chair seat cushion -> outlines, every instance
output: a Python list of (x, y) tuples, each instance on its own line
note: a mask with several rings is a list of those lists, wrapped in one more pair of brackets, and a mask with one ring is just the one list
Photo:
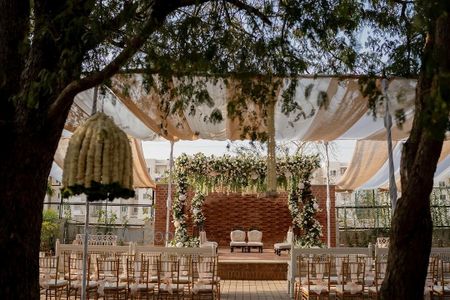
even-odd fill
[(247, 246), (247, 243), (245, 242), (236, 242), (232, 241), (231, 243), (230, 241), (230, 246), (236, 246), (238, 247)]
[(348, 293), (353, 294), (361, 293), (363, 290), (363, 289), (362, 285), (356, 284), (347, 284), (343, 286), (341, 285), (337, 286), (336, 288), (336, 292), (340, 294)]
[(218, 243), (217, 242), (209, 241), (207, 242), (202, 243), (200, 247), (210, 247), (212, 246), (216, 248), (218, 247)]
[(249, 246), (262, 247), (263, 245), (263, 243), (261, 242), (247, 242), (247, 246)]
[(148, 284), (148, 287), (147, 284), (143, 283), (139, 284), (138, 283), (137, 287), (134, 287), (138, 289), (136, 290), (153, 290), (155, 287), (156, 286), (152, 284)]
[(185, 289), (185, 285), (183, 284), (179, 284), (177, 287), (177, 284), (172, 284), (168, 286), (167, 284), (160, 284), (159, 289), (159, 291), (163, 291), (171, 293), (169, 292), (172, 291), (181, 291)]
[(124, 283), (119, 283), (118, 285), (114, 284), (105, 285), (104, 288), (104, 290), (109, 290), (122, 289), (126, 289), (127, 287), (128, 286)]
[(53, 287), (59, 287), (63, 286), (68, 285), (68, 281), (66, 280), (56, 280), (56, 282), (53, 280), (51, 280), (47, 282), (47, 284), (50, 288)]
[(291, 244), (289, 243), (278, 243), (274, 244), (274, 249), (291, 249)]

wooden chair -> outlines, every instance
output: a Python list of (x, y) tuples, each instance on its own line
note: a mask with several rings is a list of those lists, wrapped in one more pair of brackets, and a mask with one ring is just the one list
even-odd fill
[(375, 269), (373, 285), (368, 288), (368, 294), (370, 299), (380, 299), (380, 288), (385, 276), (387, 264), (387, 261), (383, 259), (379, 260), (375, 260)]
[(108, 258), (97, 258), (97, 275), (99, 287), (98, 288), (98, 292), (100, 296), (104, 296), (104, 300), (110, 299), (119, 300), (123, 299), (127, 299), (127, 283), (120, 282), (121, 266), (120, 258), (116, 257), (110, 257)]
[(342, 267), (342, 271), (341, 282), (336, 287), (336, 299), (343, 299), (356, 298), (360, 299), (364, 297), (365, 275), (365, 262), (361, 261), (343, 261)]
[(215, 256), (202, 256), (197, 259), (191, 261), (192, 266), (191, 269), (191, 283), (192, 281), (191, 295), (192, 299), (219, 299), (220, 290), (217, 285), (217, 260)]
[(315, 261), (313, 260), (307, 262), (307, 273), (306, 282), (301, 286), (300, 291), (302, 300), (315, 299), (329, 299), (330, 293), (330, 276), (331, 264), (330, 260), (319, 260)]
[(441, 260), (436, 260), (435, 265), (436, 270), (435, 272), (437, 281), (435, 283), (432, 288), (432, 299), (436, 298), (440, 299), (444, 299), (450, 296), (450, 262), (446, 261), (439, 259)]
[(178, 259), (162, 259), (158, 261), (158, 299), (184, 299), (185, 293), (185, 289), (187, 288), (187, 284), (180, 284), (180, 263)]
[(141, 253), (141, 261), (145, 260), (149, 262), (149, 277), (148, 279), (149, 283), (152, 283), (157, 285), (158, 281), (158, 261), (161, 260), (161, 254), (159, 253)]
[(295, 278), (294, 295), (294, 299), (297, 300), (301, 299), (301, 290), (303, 286), (307, 284), (307, 278), (308, 274), (307, 272), (308, 268), (308, 264), (311, 259), (300, 254), (297, 258), (297, 275)]
[[(81, 299), (82, 282), (83, 266), (83, 258), (79, 255), (75, 254), (69, 257), (68, 267), (69, 267), (68, 271), (69, 291), (71, 295), (74, 294), (75, 299)], [(86, 280), (87, 278), (86, 287), (86, 299), (98, 299), (98, 295), (97, 291), (98, 285), (97, 281), (90, 280), (91, 276), (91, 265), (90, 256), (88, 255), (86, 265)]]
[(146, 300), (155, 298), (155, 292), (156, 284), (151, 282), (150, 261), (144, 258), (143, 260), (127, 259), (127, 282), (129, 295), (134, 299), (146, 299)]
[(39, 279), (40, 287), (45, 293), (45, 299), (61, 299), (61, 297), (65, 292), (66, 298), (68, 298), (69, 292), (69, 282), (65, 279), (60, 279), (58, 270), (59, 264), (59, 256), (46, 256), (44, 257), (39, 257)]

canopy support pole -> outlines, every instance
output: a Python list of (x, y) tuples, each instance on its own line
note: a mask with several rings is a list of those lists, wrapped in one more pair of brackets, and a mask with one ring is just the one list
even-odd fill
[[(89, 202), (86, 196), (86, 208), (85, 217), (84, 232), (83, 251), (83, 255), (82, 264), (83, 262), (82, 271), (82, 281), (81, 300), (86, 300), (86, 288), (87, 282), (86, 278), (87, 276), (86, 272), (87, 272), (86, 268), (87, 260), (88, 245), (89, 215)], [(91, 115), (93, 115), (97, 112), (98, 90), (98, 86), (94, 86), (93, 102)], [(105, 216), (105, 223), (106, 221), (106, 214)]]
[(173, 169), (173, 157), (174, 141), (170, 141), (170, 147), (169, 168), (169, 173), (168, 192), (166, 204), (166, 225), (165, 244), (167, 248), (169, 241), (170, 218), (171, 207), (172, 205), (172, 189)]
[(330, 212), (331, 208), (330, 189), (330, 173), (329, 168), (330, 164), (329, 157), (329, 146), (328, 141), (323, 142), (325, 146), (326, 164), (326, 204), (327, 224), (327, 247), (330, 248), (331, 246), (331, 235), (330, 237), (331, 231)]
[(86, 268), (87, 262), (88, 244), (89, 226), (89, 202), (86, 196), (86, 207), (85, 218), (84, 231), (83, 252), (83, 257), (82, 264), (83, 262), (82, 271), (83, 269), (82, 276), (82, 285), (81, 296), (81, 300), (86, 300), (86, 290), (87, 272)]
[(396, 207), (397, 199), (397, 189), (394, 171), (393, 155), (392, 146), (392, 134), (391, 136), (392, 118), (390, 112), (389, 103), (389, 99), (387, 94), (388, 82), (385, 77), (382, 81), (382, 90), (385, 100), (385, 108), (384, 125), (386, 129), (387, 133), (388, 160), (389, 168), (389, 192), (392, 210), (392, 215), (393, 215)]

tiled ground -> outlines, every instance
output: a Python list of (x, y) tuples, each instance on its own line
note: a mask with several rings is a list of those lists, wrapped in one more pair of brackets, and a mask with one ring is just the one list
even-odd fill
[[(290, 300), (290, 299), (287, 293), (287, 281), (255, 281), (233, 280), (225, 280), (221, 282), (221, 300)], [(41, 300), (45, 300), (45, 296), (41, 295)], [(74, 297), (69, 298), (74, 300)]]
[(287, 293), (287, 281), (259, 281), (231, 280), (221, 281), (221, 300), (248, 300), (278, 300), (291, 299)]

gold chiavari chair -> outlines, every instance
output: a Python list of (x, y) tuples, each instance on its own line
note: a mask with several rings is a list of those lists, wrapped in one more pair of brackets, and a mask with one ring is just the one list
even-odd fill
[(336, 299), (342, 299), (355, 298), (360, 299), (364, 297), (365, 275), (365, 262), (360, 260), (361, 261), (343, 261), (342, 266), (341, 282), (336, 287)]
[(107, 258), (97, 258), (97, 265), (98, 291), (99, 295), (104, 297), (105, 300), (110, 299), (118, 300), (127, 299), (127, 284), (120, 281), (120, 275), (121, 265), (120, 258), (114, 257)]
[(158, 299), (183, 299), (185, 295), (185, 291), (187, 288), (187, 284), (180, 283), (180, 263), (178, 259), (159, 259), (158, 262)]
[(46, 256), (42, 257), (39, 257), (39, 278), (40, 288), (45, 291), (45, 300), (54, 299), (60, 299), (65, 292), (66, 297), (68, 297), (69, 289), (69, 284), (67, 280), (59, 278), (59, 269), (58, 271), (59, 263), (59, 256)]
[(319, 260), (313, 260), (307, 262), (307, 273), (306, 282), (301, 286), (300, 291), (302, 300), (317, 299), (329, 299), (330, 293), (330, 279), (331, 263), (329, 259), (323, 259)]
[(373, 285), (368, 288), (368, 294), (370, 299), (380, 299), (380, 288), (385, 276), (387, 264), (387, 261), (384, 259), (376, 259), (375, 262), (375, 269)]
[[(68, 273), (69, 289), (70, 295), (74, 295), (75, 299), (81, 299), (82, 282), (83, 266), (83, 260), (82, 256), (77, 255), (69, 256), (68, 267)], [(88, 255), (86, 265), (86, 299), (98, 299), (97, 289), (98, 285), (97, 281), (91, 279), (91, 264), (90, 257)]]
[(145, 258), (140, 260), (128, 259), (127, 262), (127, 282), (128, 286), (129, 294), (133, 299), (146, 299), (146, 300), (155, 298), (155, 292), (156, 284), (151, 282), (150, 261)]
[(217, 276), (217, 260), (215, 256), (201, 256), (196, 259), (191, 260), (191, 271), (190, 273), (192, 286), (190, 291), (191, 293), (192, 299), (217, 299), (220, 292), (217, 286), (216, 278)]

